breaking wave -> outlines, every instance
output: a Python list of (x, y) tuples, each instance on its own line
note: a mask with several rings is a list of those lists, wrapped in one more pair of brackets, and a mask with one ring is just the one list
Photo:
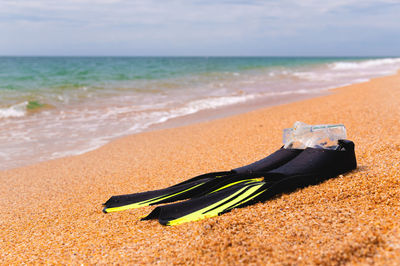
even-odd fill
[(31, 112), (34, 112), (41, 108), (46, 107), (52, 107), (49, 105), (40, 103), (37, 101), (25, 101), (20, 103), (12, 105), (9, 107), (4, 108), (0, 108), (0, 119), (3, 118), (17, 118), (22, 117), (26, 115)]
[(22, 117), (26, 115), (27, 111), (28, 101), (24, 101), (26, 102), (19, 103), (11, 106), (7, 108), (0, 108), (0, 119), (3, 118), (13, 118)]
[(387, 58), (383, 59), (379, 59), (367, 60), (359, 62), (336, 62), (329, 65), (330, 68), (334, 70), (345, 70), (358, 69), (362, 69), (381, 66), (385, 66), (394, 65), (395, 67), (399, 67), (400, 65), (400, 58)]

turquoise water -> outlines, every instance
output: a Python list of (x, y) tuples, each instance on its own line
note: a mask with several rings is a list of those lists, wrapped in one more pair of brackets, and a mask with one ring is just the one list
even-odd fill
[[(89, 88), (100, 94), (104, 92), (109, 93), (109, 90), (127, 90), (136, 91), (153, 89), (159, 91), (173, 89), (186, 89), (186, 84), (179, 79), (187, 78), (191, 82), (197, 81), (201, 83), (201, 79), (214, 80), (225, 76), (230, 73), (249, 72), (262, 69), (285, 68), (289, 69), (328, 63), (338, 61), (363, 60), (359, 58), (311, 58), (249, 57), (187, 57), (97, 57), (0, 57), (0, 81), (1, 105), (5, 106), (10, 103), (16, 103), (22, 99), (35, 101), (40, 100), (44, 103), (57, 104), (57, 99), (69, 92), (76, 92), (83, 88)], [(78, 101), (86, 96), (85, 93), (71, 93), (71, 100)]]
[(340, 60), (363, 60), (359, 58), (307, 58), (263, 57), (189, 57), (69, 57), (0, 57), (0, 79), (1, 89), (16, 90), (40, 90), (52, 88), (71, 89), (83, 86), (100, 86), (111, 83), (117, 83), (122, 81), (167, 79), (190, 75), (204, 75), (212, 73), (235, 72), (268, 67), (294, 67), (333, 62)]
[(117, 137), (142, 131), (152, 126), (178, 117), (187, 116), (205, 110), (219, 110), (223, 111), (222, 107), (264, 101), (269, 104), (282, 99), (299, 95), (312, 95), (336, 86), (365, 81), (372, 77), (391, 74), (400, 68), (400, 58), (312, 58), (290, 57), (0, 57), (0, 169), (8, 168), (64, 156), (82, 153), (100, 146)]

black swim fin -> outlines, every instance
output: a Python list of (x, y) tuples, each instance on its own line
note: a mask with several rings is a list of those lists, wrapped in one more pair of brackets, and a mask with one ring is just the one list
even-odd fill
[[(241, 183), (228, 187), (209, 192), (203, 196), (194, 198), (183, 202), (157, 207), (146, 217), (142, 220), (158, 219), (161, 224), (166, 225), (175, 225), (191, 221), (194, 221), (219, 215), (235, 208), (244, 207), (258, 202), (267, 200), (279, 194), (292, 191), (296, 189), (319, 183), (325, 180), (350, 171), (357, 167), (356, 159), (354, 149), (354, 143), (348, 140), (340, 140), (338, 149), (332, 150), (317, 148), (307, 148), (297, 156), (285, 164), (270, 171), (266, 172), (255, 172), (247, 174), (249, 178), (256, 179), (263, 177), (263, 181), (257, 181), (249, 183)], [(236, 178), (242, 179), (241, 175), (231, 176), (228, 182), (234, 183)]]
[(200, 175), (170, 187), (164, 189), (124, 195), (113, 196), (106, 202), (103, 211), (105, 213), (118, 211), (152, 205), (177, 201), (199, 196), (224, 188), (240, 184), (248, 184), (260, 181), (261, 180), (247, 175), (251, 173), (262, 171), (269, 171), (283, 165), (294, 158), (303, 151), (299, 149), (286, 149), (282, 148), (263, 159), (248, 165), (228, 171), (222, 172), (216, 172)]

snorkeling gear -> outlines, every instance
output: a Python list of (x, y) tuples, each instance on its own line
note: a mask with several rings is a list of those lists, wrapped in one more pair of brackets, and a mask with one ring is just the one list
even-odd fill
[[(288, 192), (311, 185), (317, 184), (327, 179), (343, 174), (356, 168), (357, 166), (354, 150), (354, 142), (347, 140), (338, 140), (338, 149), (334, 150), (315, 148), (307, 148), (294, 158), (285, 164), (268, 172), (255, 172), (247, 174), (248, 178), (258, 179), (257, 178), (263, 177), (263, 181), (247, 183), (241, 183), (213, 192), (213, 191), (203, 196), (194, 198), (183, 202), (157, 207), (146, 217), (142, 220), (158, 219), (161, 224), (166, 225), (174, 225), (215, 216), (228, 212), (234, 208), (244, 207), (259, 202), (263, 202), (281, 193)], [(234, 176), (228, 182), (232, 183), (236, 180)]]

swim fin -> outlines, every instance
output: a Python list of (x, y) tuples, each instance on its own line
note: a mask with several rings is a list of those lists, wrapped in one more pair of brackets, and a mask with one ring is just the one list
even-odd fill
[(240, 184), (248, 184), (258, 182), (259, 179), (254, 180), (248, 174), (261, 171), (269, 171), (283, 165), (294, 158), (304, 150), (298, 149), (287, 149), (281, 148), (265, 158), (248, 165), (234, 169), (230, 171), (216, 172), (200, 175), (170, 187), (164, 189), (144, 192), (117, 196), (112, 196), (105, 204), (103, 212), (107, 213), (146, 206), (177, 201), (199, 196), (212, 192), (218, 189), (225, 188)]
[[(158, 219), (161, 224), (166, 225), (177, 225), (183, 223), (202, 219), (219, 215), (228, 212), (234, 208), (244, 207), (259, 202), (265, 201), (279, 194), (292, 191), (296, 189), (316, 184), (328, 179), (355, 169), (357, 166), (353, 142), (348, 140), (339, 140), (339, 146), (336, 150), (332, 150), (319, 148), (307, 148), (297, 156), (281, 166), (267, 172), (255, 172), (247, 174), (249, 178), (256, 179), (263, 178), (263, 181), (256, 181), (248, 183), (240, 183), (224, 188), (209, 192), (208, 194), (188, 200), (183, 202), (157, 207), (146, 217), (141, 220)], [(231, 176), (228, 182), (235, 183), (235, 176)]]

